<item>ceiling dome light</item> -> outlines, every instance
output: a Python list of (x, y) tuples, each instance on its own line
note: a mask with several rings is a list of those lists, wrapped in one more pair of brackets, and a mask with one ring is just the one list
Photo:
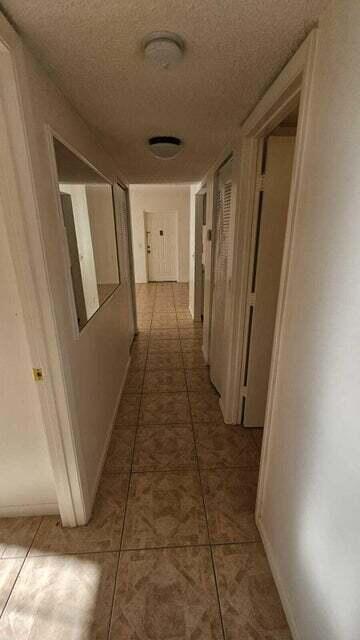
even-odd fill
[(150, 149), (154, 156), (158, 158), (165, 159), (169, 159), (174, 157), (181, 151), (183, 144), (179, 138), (171, 136), (157, 136), (149, 138), (148, 142)]
[(166, 68), (180, 62), (184, 54), (184, 41), (179, 35), (169, 32), (154, 32), (145, 37), (143, 43), (143, 47), (145, 58), (153, 64)]

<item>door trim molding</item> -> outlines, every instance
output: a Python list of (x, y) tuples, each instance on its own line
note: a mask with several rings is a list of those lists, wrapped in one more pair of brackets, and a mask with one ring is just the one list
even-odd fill
[(300, 98), (300, 106), (286, 231), (277, 310), (269, 383), (256, 511), (257, 519), (261, 518), (264, 489), (266, 482), (274, 404), (277, 382), (277, 371), (280, 355), (285, 309), (287, 302), (287, 287), (290, 271), (296, 219), (303, 172), (305, 147), (307, 136), (317, 43), (317, 30), (314, 29), (301, 46), (242, 126), (240, 142), (240, 163), (238, 183), (237, 214), (233, 237), (232, 256), (232, 285), (228, 313), (229, 339), (225, 391), (222, 401), (225, 422), (235, 424), (240, 422), (241, 412), (241, 366), (245, 344), (246, 330), (245, 318), (253, 226), (254, 201), (256, 190), (256, 174), (258, 154), (262, 140), (292, 109), (296, 101)]

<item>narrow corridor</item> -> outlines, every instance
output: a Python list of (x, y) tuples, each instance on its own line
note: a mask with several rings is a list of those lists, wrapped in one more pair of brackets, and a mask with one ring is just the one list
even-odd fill
[(137, 285), (139, 332), (132, 349), (132, 360), (117, 416), (92, 520), (85, 528), (62, 529), (57, 517), (0, 520), (0, 609), (3, 613), (0, 623), (0, 640), (54, 640), (66, 638), (86, 640), (162, 640), (177, 639), (196, 640), (287, 640), (291, 638), (254, 521), (254, 515), (260, 448), (261, 432), (224, 425), (218, 403), (218, 395), (211, 384), (201, 351), (201, 325), (193, 323), (189, 314), (187, 284), (166, 284)]

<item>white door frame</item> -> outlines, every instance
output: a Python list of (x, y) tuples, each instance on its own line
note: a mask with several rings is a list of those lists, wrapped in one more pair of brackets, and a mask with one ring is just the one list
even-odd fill
[(259, 153), (264, 137), (272, 131), (291, 110), (294, 103), (300, 99), (300, 103), (292, 178), (280, 283), (269, 381), (256, 509), (256, 520), (290, 626), (295, 628), (291, 621), (291, 613), (286, 594), (273, 563), (271, 549), (262, 525), (263, 498), (267, 479), (274, 410), (274, 399), (277, 394), (278, 370), (284, 324), (284, 316), (287, 303), (289, 274), (292, 267), (293, 246), (305, 158), (305, 148), (308, 130), (317, 44), (317, 31), (315, 28), (310, 34), (247, 119), (241, 129), (240, 148), (240, 171), (238, 183), (237, 214), (233, 237), (232, 258), (232, 291), (229, 301), (228, 317), (229, 335), (225, 393), (221, 400), (225, 422), (239, 424), (241, 413), (241, 373), (243, 354), (246, 347), (246, 311), (252, 239), (254, 231), (254, 202), (256, 195), (256, 178)]
[(179, 244), (179, 235), (180, 215), (178, 211), (153, 211), (143, 210), (143, 217), (144, 239), (145, 266), (146, 270), (146, 282), (150, 282), (149, 277), (149, 269), (147, 247), (147, 241), (146, 218), (147, 214), (155, 214), (160, 213), (166, 215), (171, 215), (176, 217), (176, 226), (175, 224), (176, 232), (176, 282), (179, 282), (180, 265)]
[(59, 344), (52, 299), (43, 249), (37, 199), (33, 179), (25, 118), (22, 103), (29, 98), (25, 86), (20, 91), (16, 66), (23, 58), (22, 43), (0, 15), (0, 30), (7, 35), (0, 42), (0, 135), (2, 142), (0, 148), (0, 173), (1, 195), (4, 207), (6, 227), (15, 268), (30, 352), (34, 367), (43, 369), (44, 381), (37, 384), (45, 432), (55, 483), (58, 505), (62, 523), (68, 527), (86, 523), (85, 501), (81, 486), (79, 469), (80, 465), (70, 418), (63, 366)]
[(202, 187), (195, 195), (195, 220), (194, 243), (194, 302), (193, 306), (194, 314), (194, 321), (201, 321), (202, 310), (203, 306), (202, 302), (204, 294), (202, 279), (202, 266), (203, 244), (203, 229), (204, 207), (206, 195), (206, 189)]
[(274, 129), (291, 109), (294, 102), (300, 100), (299, 114), (289, 206), (278, 301), (265, 421), (256, 512), (257, 522), (261, 532), (261, 518), (264, 487), (266, 481), (273, 416), (274, 400), (277, 389), (277, 372), (281, 347), (285, 308), (287, 303), (287, 287), (291, 265), (295, 229), (298, 212), (299, 193), (301, 189), (304, 164), (305, 146), (307, 136), (317, 43), (317, 31), (315, 28), (310, 34), (253, 111), (244, 124), (241, 131), (241, 164), (238, 190), (237, 223), (234, 231), (233, 250), (233, 277), (231, 303), (229, 318), (231, 333), (228, 349), (228, 359), (226, 393), (222, 400), (225, 422), (238, 423), (240, 418), (241, 376), (241, 365), (246, 342), (246, 328), (245, 315), (251, 251), (251, 243), (253, 232), (254, 202), (256, 191), (256, 177), (258, 154), (263, 138)]

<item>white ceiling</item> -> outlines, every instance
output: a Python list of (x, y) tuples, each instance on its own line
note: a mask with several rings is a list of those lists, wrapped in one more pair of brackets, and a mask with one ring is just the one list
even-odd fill
[[(329, 0), (32, 0), (3, 0), (2, 5), (7, 16), (50, 71), (53, 78), (87, 121), (105, 137), (106, 146), (119, 160), (123, 172), (130, 182), (164, 182), (195, 181), (201, 178), (233, 136), (234, 132), (310, 30)], [(186, 54), (182, 63), (168, 70), (153, 67), (142, 57), (141, 42), (146, 33), (161, 30), (174, 31), (182, 35), (186, 44)], [(154, 159), (146, 148), (146, 139), (153, 135), (176, 135), (184, 140), (185, 148), (178, 158), (167, 161)]]

